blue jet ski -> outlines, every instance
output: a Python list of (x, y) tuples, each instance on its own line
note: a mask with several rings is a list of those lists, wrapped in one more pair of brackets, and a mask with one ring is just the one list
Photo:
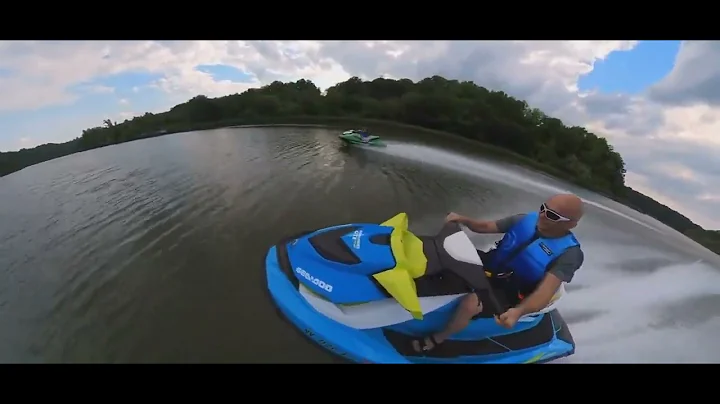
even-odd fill
[[(272, 298), (282, 313), (307, 336), (332, 353), (358, 363), (531, 363), (546, 362), (575, 353), (575, 344), (567, 325), (555, 307), (564, 294), (564, 287), (560, 288), (548, 307), (541, 311), (523, 316), (513, 329), (508, 330), (496, 324), (494, 317), (518, 302), (516, 296), (499, 286), (493, 284), (496, 280), (487, 277), (482, 265), (481, 255), (458, 224), (447, 223), (436, 236), (416, 236), (408, 230), (408, 217), (404, 212), (381, 224), (348, 224), (325, 228), (288, 239), (270, 248), (266, 257), (266, 267), (268, 288)], [(474, 318), (468, 327), (428, 352), (418, 353), (412, 348), (412, 341), (442, 329), (449, 321), (462, 297), (472, 290), (477, 291), (483, 302), (484, 311)]]

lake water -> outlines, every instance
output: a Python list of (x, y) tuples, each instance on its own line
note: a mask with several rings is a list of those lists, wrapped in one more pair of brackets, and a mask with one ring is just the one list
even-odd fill
[[(102, 148), (46, 162), (0, 179), (0, 362), (332, 362), (336, 360), (289, 328), (270, 302), (265, 288), (264, 256), (270, 245), (291, 233), (344, 222), (380, 222), (402, 211), (409, 213), (411, 229), (418, 233), (436, 233), (448, 210), (487, 219), (535, 209), (549, 194), (572, 189), (588, 201), (587, 213), (577, 230), (586, 254), (586, 263), (568, 288), (570, 292), (561, 308), (578, 343), (577, 354), (562, 362), (718, 362), (720, 353), (715, 337), (720, 331), (720, 259), (655, 220), (611, 201), (522, 168), (487, 160), (466, 144), (433, 144), (440, 139), (414, 133), (380, 133), (390, 140), (386, 149), (346, 149), (339, 146), (335, 130), (284, 127), (227, 129), (171, 135)], [(498, 237), (472, 235), (473, 242), (483, 249)]]

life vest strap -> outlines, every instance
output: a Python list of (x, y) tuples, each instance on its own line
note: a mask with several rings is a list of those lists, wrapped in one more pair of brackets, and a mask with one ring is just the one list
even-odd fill
[[(485, 270), (485, 275), (489, 278), (501, 279), (505, 279), (510, 280), (509, 278), (513, 275), (513, 271), (506, 272), (495, 274), (487, 270)], [(526, 296), (518, 290), (517, 295), (517, 296), (519, 300), (523, 300)]]
[(485, 270), (485, 275), (489, 278), (506, 279), (511, 277), (514, 273), (513, 271), (504, 272), (498, 273), (493, 273), (489, 271)]

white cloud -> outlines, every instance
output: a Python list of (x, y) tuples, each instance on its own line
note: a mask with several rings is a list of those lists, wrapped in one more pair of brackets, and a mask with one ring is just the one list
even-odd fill
[[(579, 93), (577, 86), (578, 78), (591, 71), (595, 63), (613, 52), (631, 50), (636, 41), (500, 41), (496, 42), (452, 41), (227, 41), (59, 42), (0, 42), (0, 70), (9, 69), (14, 75), (0, 75), (0, 111), (29, 109), (58, 104), (69, 104), (87, 92), (110, 91), (89, 84), (97, 77), (132, 71), (162, 74), (162, 78), (152, 85), (167, 92), (167, 107), (198, 94), (217, 96), (238, 92), (276, 80), (311, 79), (323, 89), (354, 75), (370, 79), (379, 76), (416, 79), (437, 74), (452, 78), (471, 80), (490, 89), (502, 90), (572, 124), (583, 125), (608, 138), (625, 159), (629, 168), (628, 184), (665, 200), (691, 218), (707, 225), (718, 225), (712, 221), (715, 189), (720, 189), (720, 165), (715, 158), (720, 152), (720, 99), (720, 47), (712, 42), (689, 42), (682, 45), (674, 70), (645, 95)], [(214, 80), (211, 75), (194, 69), (199, 64), (227, 64), (249, 72), (255, 81), (248, 83)], [(138, 93), (142, 90), (136, 86), (126, 89)]]
[(18, 144), (20, 149), (25, 148), (30, 148), (34, 147), (38, 145), (32, 138), (28, 137), (20, 137), (18, 140)]

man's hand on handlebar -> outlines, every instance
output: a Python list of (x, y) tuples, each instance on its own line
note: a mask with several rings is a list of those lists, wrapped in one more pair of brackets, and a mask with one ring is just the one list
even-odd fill
[(501, 326), (509, 329), (515, 326), (519, 319), (523, 314), (522, 310), (517, 308), (510, 308), (505, 312), (495, 317), (496, 323)]
[(463, 216), (453, 212), (450, 212), (447, 216), (445, 220), (447, 222), (452, 222), (460, 224), (463, 218)]
[(475, 220), (452, 212), (447, 215), (446, 220), (445, 218), (446, 223), (456, 223), (459, 225), (464, 225), (470, 230), (476, 233), (485, 234), (499, 233), (496, 221), (485, 221)]

